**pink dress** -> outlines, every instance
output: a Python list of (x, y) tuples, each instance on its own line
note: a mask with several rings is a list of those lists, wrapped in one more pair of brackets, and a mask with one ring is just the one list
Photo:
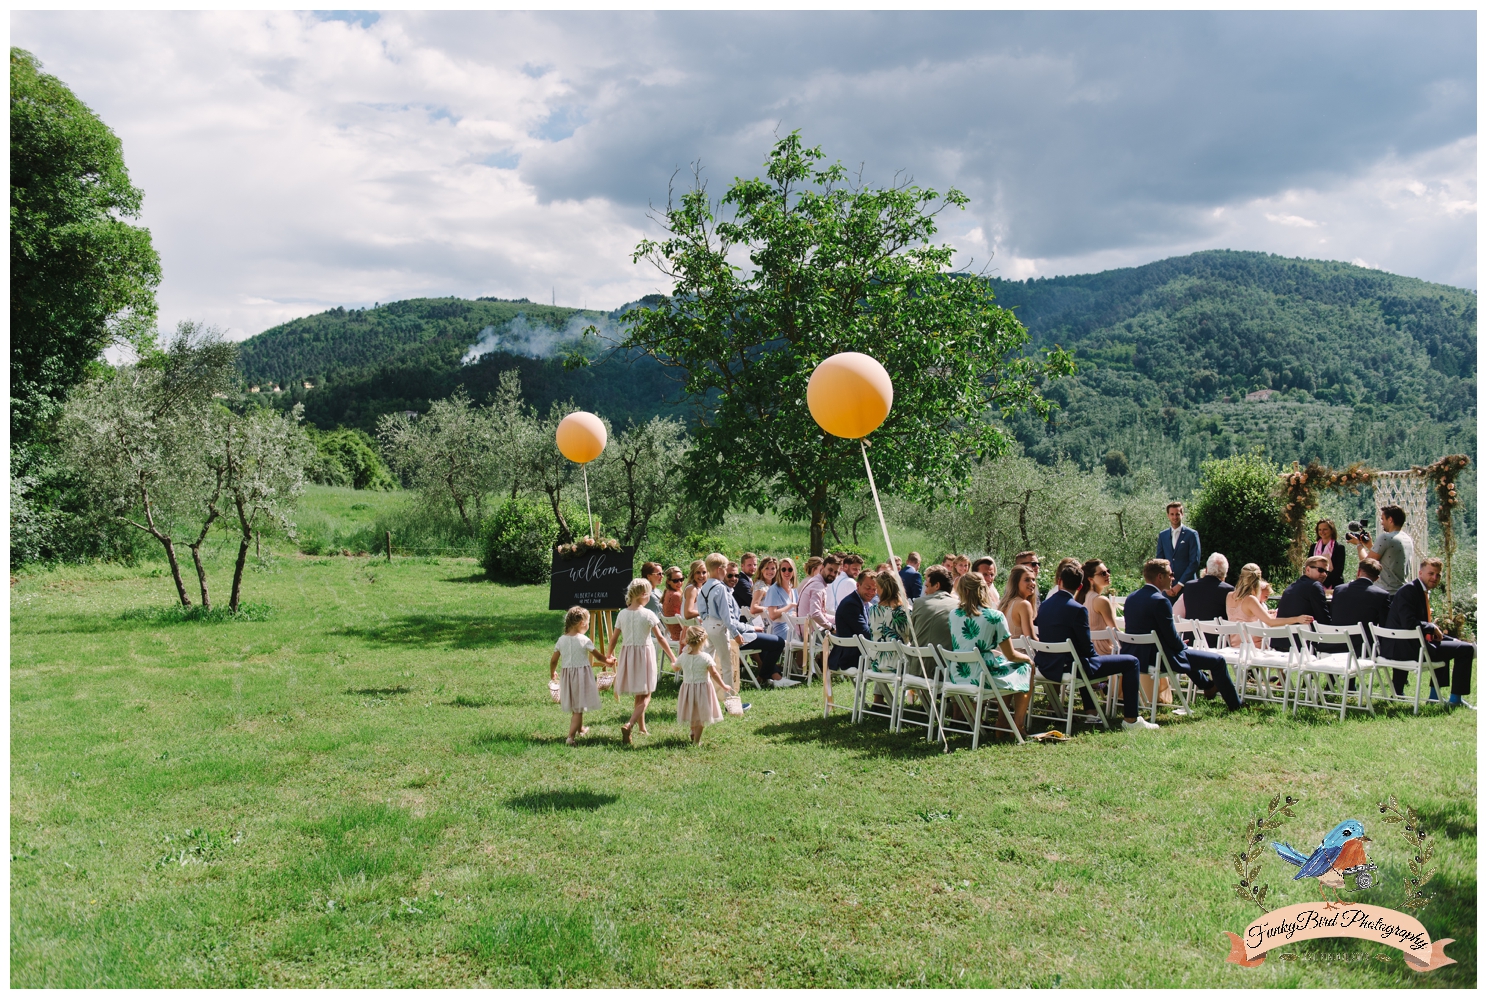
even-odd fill
[(678, 723), (689, 726), (695, 724), (708, 725), (722, 720), (723, 713), (708, 672), (714, 661), (710, 655), (700, 652), (695, 654), (683, 653), (677, 659), (682, 672), (682, 683), (678, 692), (677, 711)]
[(644, 608), (637, 610), (626, 608), (616, 614), (616, 626), (622, 636), (622, 643), (617, 661), (613, 691), (618, 694), (645, 695), (653, 693), (657, 684), (658, 671), (656, 648), (650, 640), (652, 629), (660, 625), (660, 619), (651, 611)]
[(564, 711), (574, 713), (597, 710), (601, 707), (600, 696), (588, 654), (594, 647), (593, 642), (584, 634), (561, 636), (556, 643), (560, 653), (559, 692), (559, 701)]

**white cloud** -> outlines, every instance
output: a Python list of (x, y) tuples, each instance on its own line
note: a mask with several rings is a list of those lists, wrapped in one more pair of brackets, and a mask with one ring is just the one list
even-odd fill
[(324, 308), (423, 295), (499, 295), (609, 308), (663, 287), (661, 275), (629, 259), (673, 170), (700, 158), (717, 194), (736, 173), (757, 173), (776, 129), (804, 128), (807, 139), (881, 184), (901, 167), (932, 187), (960, 186), (974, 199), (969, 211), (945, 216), (941, 230), (962, 256), (1007, 277), (1075, 273), (1217, 246), (1370, 261), (1388, 269), (1474, 288), (1476, 205), (1471, 66), (1449, 16), (1233, 15), (806, 15), (401, 13), (333, 21), (299, 13), (14, 13), (12, 43), (31, 49), (118, 133), (163, 262), (162, 321), (199, 317), (245, 335)]

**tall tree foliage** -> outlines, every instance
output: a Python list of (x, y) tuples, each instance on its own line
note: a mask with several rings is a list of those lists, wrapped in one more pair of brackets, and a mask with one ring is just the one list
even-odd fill
[[(773, 146), (764, 179), (736, 180), (719, 203), (713, 203), (701, 179), (658, 217), (666, 237), (639, 243), (633, 259), (650, 261), (675, 283), (670, 298), (627, 314), (625, 343), (686, 371), (686, 392), (710, 408), (697, 427), (687, 466), (688, 497), (713, 517), (738, 504), (809, 521), (812, 552), (823, 551), (825, 527), (865, 473), (857, 443), (823, 435), (804, 405), (807, 380), (819, 361), (839, 351), (862, 351), (880, 360), (894, 379), (896, 398), (891, 416), (872, 438), (872, 460), (881, 487), (907, 496), (926, 497), (967, 478), (973, 459), (1003, 452), (1008, 438), (984, 418), (988, 412), (1046, 411), (1037, 389), (1040, 379), (1072, 371), (1070, 357), (1056, 349), (1042, 359), (1023, 355), (1028, 336), (1013, 314), (996, 306), (985, 282), (950, 273), (953, 249), (932, 243), (938, 213), (969, 202), (958, 190), (939, 193), (903, 181), (882, 189), (851, 182), (839, 163), (823, 167), (820, 147), (806, 148), (794, 132)], [(750, 268), (733, 263), (746, 255)]]
[(11, 424), (13, 448), (27, 446), (55, 413), (68, 388), (81, 381), (89, 365), (112, 339), (147, 343), (152, 329), (160, 267), (148, 230), (128, 222), (140, 214), (142, 193), (130, 183), (118, 138), (61, 80), (44, 73), (32, 53), (12, 47), (10, 125), (11, 203)]

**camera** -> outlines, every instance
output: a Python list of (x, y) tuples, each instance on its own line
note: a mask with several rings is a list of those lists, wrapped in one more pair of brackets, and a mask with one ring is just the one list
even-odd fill
[(1369, 523), (1367, 518), (1361, 518), (1360, 520), (1350, 521), (1347, 525), (1346, 542), (1371, 544), (1372, 537), (1367, 528)]

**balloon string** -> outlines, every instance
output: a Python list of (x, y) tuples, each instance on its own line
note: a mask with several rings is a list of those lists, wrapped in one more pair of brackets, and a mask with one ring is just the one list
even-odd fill
[(590, 537), (597, 541), (593, 518), (589, 493), (589, 486), (587, 478), (587, 469), (585, 464), (582, 468), (585, 488), (586, 508), (590, 525)]
[[(859, 442), (869, 483), (888, 554), (890, 571), (898, 571), (893, 567), (896, 561), (870, 463), (865, 447), (865, 439), (859, 437)], [(915, 648), (919, 647), (917, 632), (912, 620), (912, 616), (908, 614), (908, 623)], [(930, 720), (934, 721), (937, 711), (932, 692), (928, 698)], [(948, 752), (948, 741), (941, 724), (940, 731), (945, 751)], [(924, 661), (920, 658), (921, 668)]]

